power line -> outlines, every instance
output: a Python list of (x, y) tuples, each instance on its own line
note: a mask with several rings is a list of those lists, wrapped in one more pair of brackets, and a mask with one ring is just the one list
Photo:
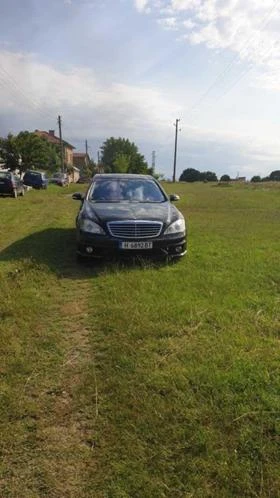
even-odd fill
[(153, 171), (155, 170), (156, 160), (156, 151), (152, 151), (152, 167)]
[(45, 116), (48, 115), (53, 117), (50, 113), (49, 111), (44, 111), (40, 108), (40, 104), (36, 102), (30, 97), (23, 92), (23, 91), (14, 80), (12, 76), (7, 72), (3, 66), (0, 66), (0, 75), (1, 73), (3, 78), (2, 80), (2, 84), (3, 82), (5, 86), (6, 81), (8, 86), (6, 86), (10, 91), (11, 89), (11, 85), (15, 92), (23, 97), (24, 99), (33, 109)]
[[(192, 113), (208, 96), (211, 92), (217, 85), (221, 79), (224, 79), (227, 74), (230, 70), (234, 64), (240, 57), (244, 51), (244, 49), (248, 47), (248, 43), (255, 39), (249, 36), (243, 44), (240, 52), (236, 54), (233, 58), (221, 72), (217, 76), (210, 86), (208, 88), (194, 103), (188, 110), (188, 114)], [(272, 15), (275, 10), (279, 4), (280, 0), (276, 0), (270, 10), (263, 19), (259, 27), (259, 30), (263, 30), (269, 22)]]
[[(233, 84), (228, 87), (223, 94), (219, 96), (218, 100), (220, 100), (232, 90), (238, 83), (244, 77), (250, 72), (254, 69), (255, 66), (252, 62), (251, 65), (240, 73), (239, 74), (237, 78), (233, 81)], [(263, 57), (259, 60), (259, 64), (260, 63), (264, 62), (265, 59), (268, 54), (269, 54), (270, 50), (269, 48), (267, 51), (266, 50), (262, 56)]]
[[(23, 91), (15, 80), (13, 76), (0, 64), (0, 86), (4, 87), (4, 88), (8, 89), (15, 104), (18, 104), (18, 100), (16, 98), (19, 94), (27, 104), (29, 108), (46, 119), (47, 118), (53, 120), (54, 117), (52, 113), (46, 109), (42, 109), (42, 104), (32, 98)], [(75, 130), (73, 130), (67, 126), (66, 129), (70, 130), (71, 134)], [(60, 123), (61, 126), (61, 120)]]

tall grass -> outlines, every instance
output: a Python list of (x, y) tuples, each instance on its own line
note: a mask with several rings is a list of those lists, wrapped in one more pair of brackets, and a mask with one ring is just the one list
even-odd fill
[(107, 262), (96, 266), (78, 267), (75, 262), (74, 219), (77, 208), (67, 191), (53, 187), (46, 192), (32, 192), (23, 199), (1, 199), (0, 312), (1, 382), (0, 401), (1, 423), (1, 497), (87, 497), (128, 498), (245, 497), (280, 497), (279, 460), (280, 416), (279, 405), (280, 380), (279, 373), (279, 292), (280, 286), (279, 253), (280, 203), (279, 190), (275, 185), (218, 187), (210, 184), (177, 184), (174, 191), (182, 196), (178, 205), (188, 220), (189, 244), (187, 257), (171, 266), (143, 261), (129, 264)]

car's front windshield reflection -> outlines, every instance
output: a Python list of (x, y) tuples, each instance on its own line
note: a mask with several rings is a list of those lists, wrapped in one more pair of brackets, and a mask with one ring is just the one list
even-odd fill
[(149, 180), (114, 179), (102, 179), (95, 181), (89, 194), (89, 200), (96, 202), (139, 202), (158, 203), (166, 201), (166, 198), (158, 186), (155, 181)]

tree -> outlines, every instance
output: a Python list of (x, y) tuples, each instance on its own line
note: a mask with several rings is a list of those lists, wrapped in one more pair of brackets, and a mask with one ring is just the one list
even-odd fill
[(213, 182), (217, 181), (217, 177), (215, 173), (210, 171), (208, 171), (200, 173), (200, 181)]
[(118, 153), (115, 160), (114, 161), (113, 165), (116, 173), (127, 173), (129, 169), (130, 165), (130, 156), (125, 154), (119, 153)]
[(225, 174), (221, 176), (220, 181), (222, 182), (226, 182), (230, 181), (230, 176), (226, 174)]
[(217, 181), (217, 177), (215, 173), (210, 171), (200, 172), (198, 170), (191, 168), (186, 168), (188, 169), (184, 170), (179, 179), (179, 181), (192, 182), (200, 181), (209, 182)]
[(198, 170), (191, 168), (186, 168), (182, 173), (179, 179), (179, 181), (192, 182), (199, 181), (200, 179), (200, 173)]
[(20, 164), (20, 156), (16, 139), (12, 134), (8, 134), (7, 138), (0, 138), (0, 155), (1, 159), (4, 163), (6, 168), (13, 171), (19, 168)]
[(5, 138), (0, 138), (0, 155), (7, 168), (12, 171), (19, 169), (21, 174), (27, 169), (38, 168), (46, 170), (55, 170), (59, 165), (59, 155), (58, 151), (54, 145), (50, 144), (44, 139), (33, 133), (26, 131), (22, 131), (16, 136), (10, 134)]
[(82, 168), (81, 172), (81, 176), (84, 176), (90, 178), (94, 176), (94, 175), (97, 171), (97, 166), (95, 162), (91, 159), (90, 159), (88, 164)]
[(21, 157), (21, 173), (27, 169), (32, 169), (37, 168), (47, 170), (54, 170), (58, 167), (59, 163), (59, 157), (56, 148), (50, 144), (43, 138), (39, 137), (37, 134), (28, 132), (28, 131), (20, 132), (16, 138), (17, 147)]
[(251, 178), (251, 182), (256, 183), (261, 182), (262, 180), (260, 176), (258, 175), (256, 175)]
[(273, 181), (280, 181), (280, 170), (276, 170), (272, 172), (271, 173), (269, 177), (270, 180)]
[(111, 172), (115, 173), (119, 172), (126, 173), (136, 173), (151, 174), (152, 172), (151, 168), (149, 168), (144, 156), (140, 154), (136, 145), (128, 140), (129, 139), (111, 137), (104, 142), (101, 148), (102, 153), (101, 156), (101, 162), (106, 172)]

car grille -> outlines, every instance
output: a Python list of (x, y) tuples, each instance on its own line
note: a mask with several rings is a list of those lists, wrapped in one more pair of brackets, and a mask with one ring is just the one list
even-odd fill
[(109, 232), (114, 237), (125, 239), (130, 239), (153, 238), (159, 236), (161, 232), (163, 226), (162, 222), (144, 221), (125, 221), (123, 222), (109, 222), (107, 225)]

